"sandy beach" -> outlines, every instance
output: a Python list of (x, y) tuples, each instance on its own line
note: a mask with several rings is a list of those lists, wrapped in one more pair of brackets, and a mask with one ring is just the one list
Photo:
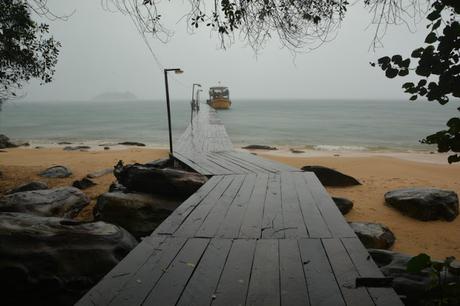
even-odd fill
[[(433, 187), (452, 190), (460, 194), (460, 165), (448, 165), (444, 155), (421, 153), (404, 153), (322, 152), (307, 152), (300, 154), (278, 151), (269, 152), (257, 151), (260, 156), (297, 167), (308, 165), (321, 165), (334, 168), (358, 179), (363, 185), (344, 188), (327, 188), (332, 195), (345, 197), (354, 201), (354, 208), (345, 218), (350, 221), (360, 221), (379, 222), (388, 226), (395, 233), (397, 240), (392, 250), (413, 254), (424, 252), (436, 258), (443, 258), (450, 255), (460, 259), (460, 217), (452, 222), (440, 221), (423, 222), (404, 216), (394, 209), (385, 205), (383, 195), (389, 190), (406, 187)], [(113, 167), (120, 159), (125, 163), (146, 162), (167, 156), (167, 149), (133, 148), (103, 151), (64, 151), (60, 148), (19, 148), (0, 151), (0, 194), (20, 184), (35, 180), (46, 181), (51, 187), (71, 185), (74, 180), (80, 179), (92, 172)], [(92, 220), (92, 206), (100, 194), (107, 191), (110, 184), (115, 179), (111, 173), (93, 180), (98, 184), (84, 191), (93, 201), (77, 218), (83, 220)], [(43, 179), (36, 174), (52, 165), (65, 165), (71, 169), (73, 173), (71, 177), (63, 179)]]

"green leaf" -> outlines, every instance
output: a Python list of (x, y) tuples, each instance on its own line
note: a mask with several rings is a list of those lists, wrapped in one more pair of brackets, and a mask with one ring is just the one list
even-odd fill
[(420, 58), (422, 55), (424, 50), (425, 49), (421, 47), (421, 48), (416, 49), (412, 51), (411, 57), (414, 58)]
[(428, 20), (433, 21), (441, 17), (440, 15), (440, 11), (436, 10), (432, 12), (427, 16), (427, 18)]
[(383, 64), (389, 64), (390, 62), (390, 58), (387, 56), (383, 57), (378, 59), (378, 64), (382, 65)]
[(391, 67), (390, 67), (386, 70), (385, 75), (389, 78), (395, 78), (398, 74), (398, 70)]
[(432, 27), (432, 30), (436, 30), (441, 24), (441, 19), (440, 19), (434, 23)]
[(403, 69), (399, 71), (398, 75), (401, 76), (405, 76), (409, 74), (409, 73), (408, 69)]
[(425, 41), (425, 43), (431, 44), (437, 41), (437, 38), (436, 33), (432, 32), (430, 32), (426, 38)]
[(408, 262), (406, 267), (406, 271), (413, 273), (417, 273), (431, 265), (431, 257), (424, 253), (422, 253), (418, 255), (411, 258)]
[(414, 87), (414, 83), (410, 82), (407, 82), (403, 84), (402, 87), (403, 88), (405, 89)]
[(402, 61), (402, 56), (400, 55), (395, 55), (392, 57), (392, 61), (396, 64), (399, 65)]
[(416, 100), (418, 96), (416, 95), (414, 95), (410, 97), (411, 102), (412, 101), (415, 101)]

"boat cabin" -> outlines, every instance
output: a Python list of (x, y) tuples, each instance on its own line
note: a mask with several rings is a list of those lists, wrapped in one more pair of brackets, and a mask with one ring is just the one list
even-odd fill
[(219, 99), (229, 99), (229, 92), (228, 87), (225, 87), (219, 86), (217, 87), (211, 87), (209, 90), (210, 100)]

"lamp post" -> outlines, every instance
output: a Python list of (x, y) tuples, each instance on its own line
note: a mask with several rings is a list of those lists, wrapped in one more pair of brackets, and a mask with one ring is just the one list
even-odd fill
[(171, 69), (164, 69), (165, 88), (166, 92), (167, 112), (168, 116), (168, 120), (169, 140), (170, 152), (169, 154), (171, 159), (173, 156), (173, 152), (172, 133), (171, 124), (170, 105), (169, 94), (168, 77), (167, 73), (170, 71), (174, 71), (176, 75), (177, 74), (180, 74), (184, 72), (179, 68), (175, 68)]
[(198, 110), (199, 108), (199, 93), (203, 91), (202, 89), (198, 89), (196, 92), (196, 106)]
[(192, 104), (194, 101), (194, 94), (195, 86), (200, 87), (201, 87), (201, 84), (195, 83), (193, 83), (192, 88), (192, 94), (191, 99), (192, 97)]

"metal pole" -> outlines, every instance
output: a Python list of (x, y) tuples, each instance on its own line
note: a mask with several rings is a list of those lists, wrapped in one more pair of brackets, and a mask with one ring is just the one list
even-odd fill
[(169, 92), (168, 79), (167, 74), (168, 70), (166, 69), (164, 69), (165, 86), (166, 92), (167, 109), (168, 117), (168, 121), (169, 137), (170, 153), (170, 157), (173, 158), (173, 148), (172, 137), (171, 120), (170, 107)]

